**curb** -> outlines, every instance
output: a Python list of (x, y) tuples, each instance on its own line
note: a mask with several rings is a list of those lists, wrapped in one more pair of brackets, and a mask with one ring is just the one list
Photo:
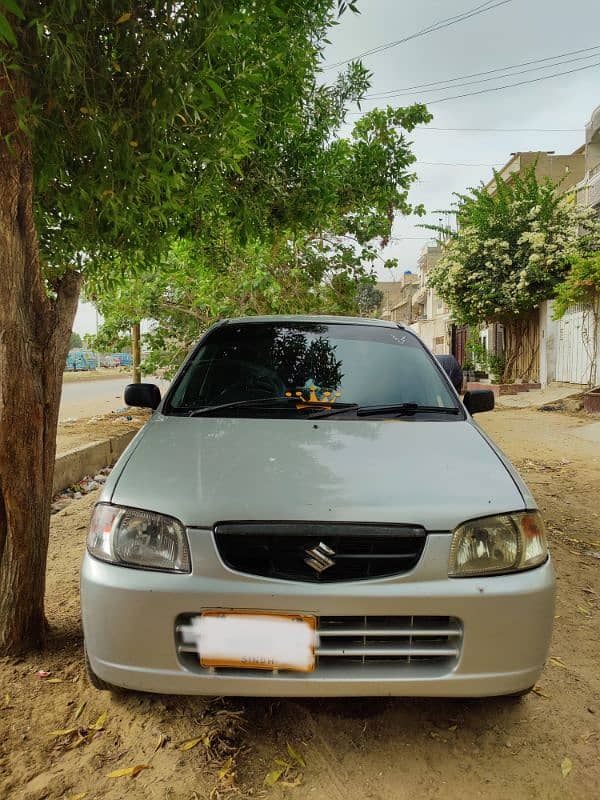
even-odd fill
[(137, 429), (120, 434), (109, 439), (90, 443), (65, 452), (56, 458), (53, 482), (53, 494), (57, 494), (68, 487), (76, 483), (85, 475), (94, 474), (104, 467), (114, 464), (137, 433)]

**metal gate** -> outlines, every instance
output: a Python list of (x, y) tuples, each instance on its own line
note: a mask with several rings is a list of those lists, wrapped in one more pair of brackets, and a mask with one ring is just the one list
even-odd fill
[(563, 318), (558, 321), (558, 331), (556, 373), (556, 380), (562, 382), (586, 384), (590, 381), (590, 376), (594, 349), (592, 340), (594, 331), (593, 322), (593, 313), (582, 304), (578, 304), (569, 308)]

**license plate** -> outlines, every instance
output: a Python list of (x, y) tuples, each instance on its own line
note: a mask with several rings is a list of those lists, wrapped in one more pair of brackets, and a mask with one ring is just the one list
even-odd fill
[(194, 636), (201, 665), (205, 667), (221, 667), (243, 669), (286, 670), (309, 673), (315, 670), (316, 620), (315, 616), (278, 612), (236, 611), (206, 611), (193, 619)]

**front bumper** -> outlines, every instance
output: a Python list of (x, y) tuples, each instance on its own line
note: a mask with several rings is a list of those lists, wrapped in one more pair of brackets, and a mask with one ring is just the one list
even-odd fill
[[(420, 562), (410, 573), (392, 578), (322, 585), (272, 580), (233, 573), (220, 563), (210, 531), (190, 531), (193, 571), (191, 575), (172, 575), (108, 565), (85, 554), (81, 575), (82, 620), (90, 665), (98, 677), (111, 684), (137, 690), (170, 694), (266, 696), (481, 696), (509, 694), (532, 686), (540, 675), (546, 658), (553, 624), (555, 585), (551, 561), (528, 572), (487, 578), (447, 579), (449, 534), (430, 534)], [(245, 671), (209, 671), (183, 664), (176, 650), (176, 619), (208, 608), (226, 608), (300, 612), (314, 615), (452, 617), (462, 623), (462, 640), (458, 658), (442, 666), (423, 663), (351, 663), (335, 669), (319, 669), (310, 674)]]

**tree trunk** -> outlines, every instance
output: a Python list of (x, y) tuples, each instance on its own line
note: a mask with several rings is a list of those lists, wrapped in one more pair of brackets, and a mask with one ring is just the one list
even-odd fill
[[(44, 601), (46, 563), (58, 416), (63, 373), (79, 292), (81, 277), (76, 271), (69, 271), (51, 287), (44, 284), (32, 209), (33, 184), (30, 147), (23, 137), (11, 150), (0, 147), (0, 655), (9, 655), (43, 644), (45, 632)], [(4, 131), (12, 129), (9, 116), (0, 104), (0, 125)]]
[(132, 325), (131, 333), (132, 343), (132, 359), (133, 363), (132, 372), (132, 379), (133, 383), (141, 383), (141, 372), (140, 365), (141, 361), (140, 342), (140, 323), (137, 322)]

